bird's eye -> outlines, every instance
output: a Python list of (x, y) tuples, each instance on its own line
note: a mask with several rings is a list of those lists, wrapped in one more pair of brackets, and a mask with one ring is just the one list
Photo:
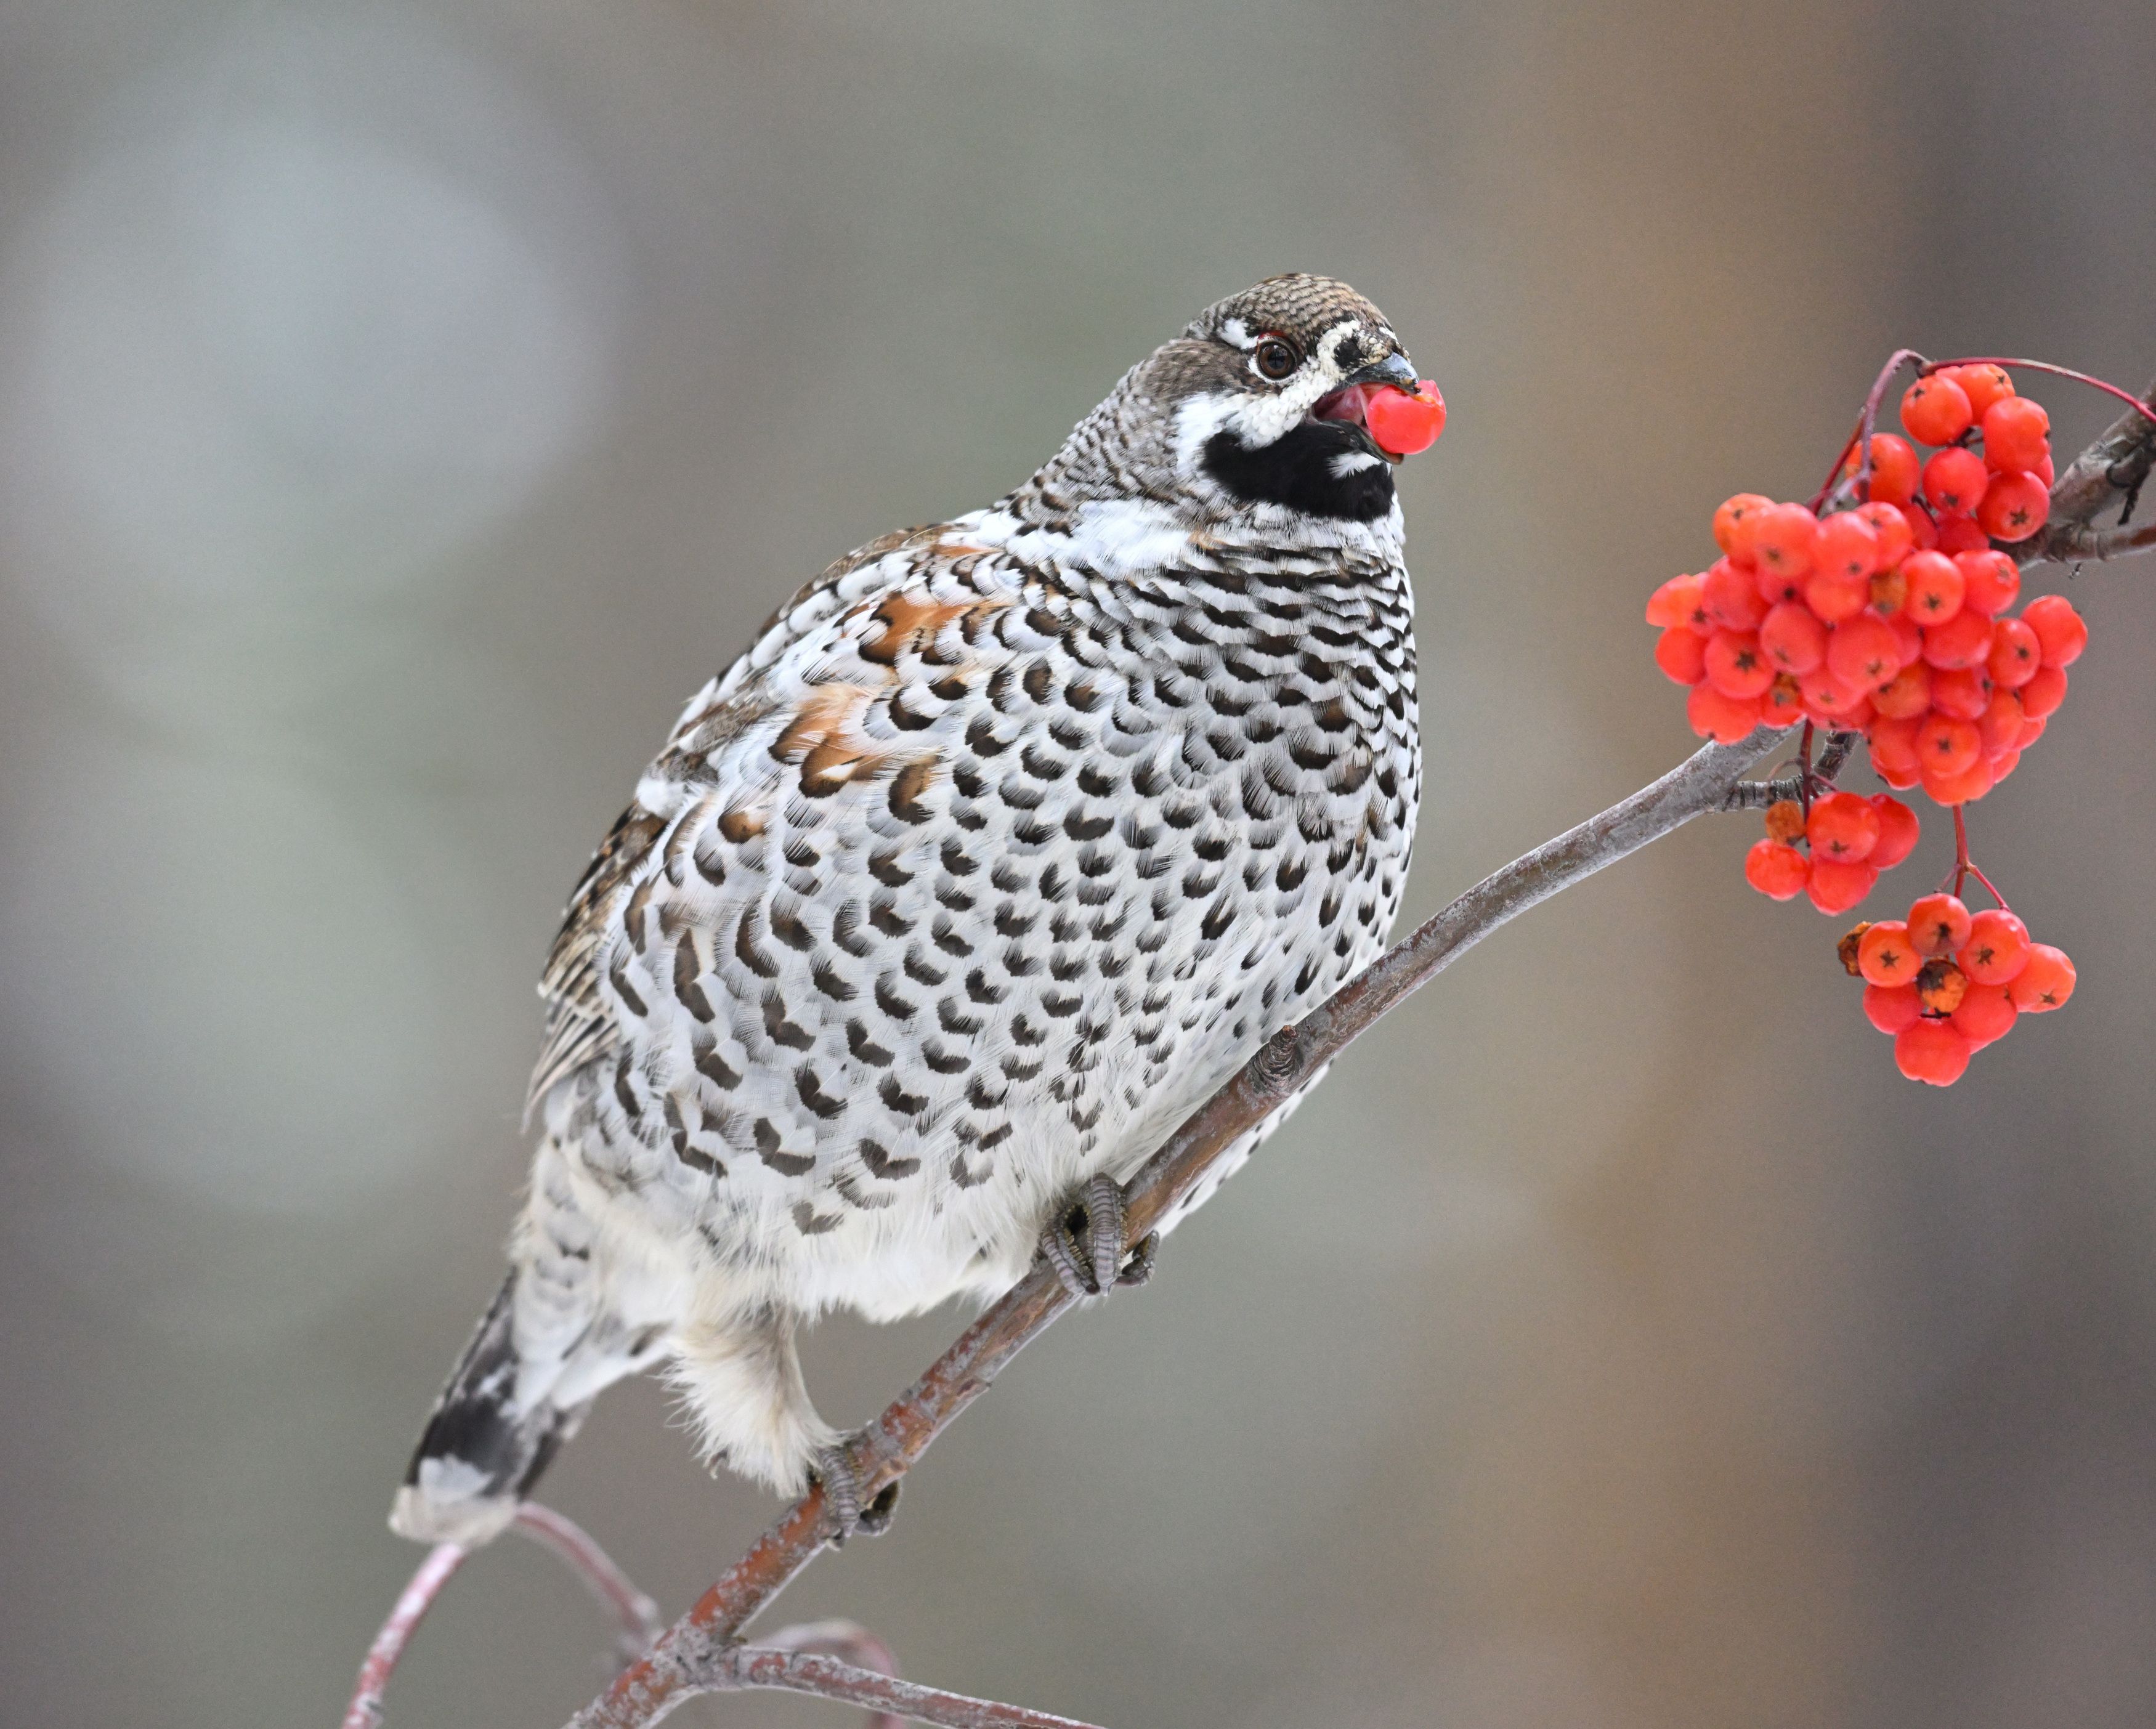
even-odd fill
[(1266, 378), (1276, 381), (1285, 378), (1295, 371), (1299, 362), (1299, 357), (1293, 346), (1281, 338), (1268, 338), (1257, 346), (1254, 357), (1257, 370)]

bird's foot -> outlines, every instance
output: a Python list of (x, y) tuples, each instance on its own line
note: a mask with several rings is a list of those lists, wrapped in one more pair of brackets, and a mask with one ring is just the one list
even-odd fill
[(818, 1451), (814, 1474), (824, 1487), (827, 1511), (837, 1529), (831, 1540), (834, 1547), (842, 1547), (852, 1535), (880, 1536), (890, 1528), (900, 1494), (900, 1483), (894, 1480), (864, 1505), (858, 1472), (852, 1460), (852, 1436)]
[(1150, 1234), (1134, 1245), (1128, 1244), (1127, 1213), (1122, 1188), (1106, 1174), (1095, 1177), (1056, 1212), (1041, 1234), (1039, 1248), (1065, 1289), (1075, 1298), (1101, 1295), (1117, 1286), (1144, 1284), (1152, 1274), (1158, 1234)]

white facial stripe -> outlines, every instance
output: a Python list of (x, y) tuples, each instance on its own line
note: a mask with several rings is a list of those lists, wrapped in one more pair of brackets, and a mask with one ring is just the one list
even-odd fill
[(1246, 351), (1255, 347), (1259, 335), (1250, 331), (1245, 321), (1239, 318), (1229, 318), (1223, 323), (1220, 332), (1222, 338), (1238, 348)]

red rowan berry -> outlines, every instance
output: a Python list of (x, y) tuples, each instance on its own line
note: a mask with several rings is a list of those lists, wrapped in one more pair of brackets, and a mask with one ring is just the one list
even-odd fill
[(1763, 695), (1774, 679), (1774, 667), (1762, 651), (1757, 633), (1717, 629), (1708, 637), (1704, 651), (1705, 677), (1723, 695), (1737, 698), (1756, 698)]
[(2010, 543), (2026, 540), (2043, 527), (2048, 518), (2050, 493), (2047, 485), (2031, 471), (2015, 471), (1994, 475), (1976, 511), (1979, 525), (1991, 538)]
[(1868, 895), (1880, 873), (1867, 863), (1847, 863), (1814, 855), (1806, 890), (1814, 905), (1823, 913), (1832, 916), (1851, 910)]
[[(1852, 513), (1872, 528), (1877, 544), (1877, 567), (1881, 571), (1892, 571), (1914, 547), (1913, 537), (1906, 517), (1893, 502), (1877, 502), (1861, 505)], [(1910, 472), (1912, 490), (1917, 469), (1912, 453)]]
[(1958, 774), (1976, 761), (1981, 753), (1981, 735), (1971, 722), (1935, 712), (1920, 725), (1917, 741), (1920, 762), (1927, 776), (1947, 777)]
[[(2017, 751), (2025, 752), (2041, 738), (2047, 723), (2045, 718), (2029, 717), (2025, 719), (2020, 736), (2017, 742)], [(2026, 713), (2025, 696), (2025, 717)]]
[(1951, 1085), (1965, 1073), (1970, 1057), (1969, 1044), (1964, 1035), (1944, 1020), (1922, 1019), (1896, 1034), (1895, 1052), (1897, 1067), (1906, 1078), (1939, 1086)]
[(2024, 1013), (2044, 1013), (2062, 1006), (2071, 998), (2076, 983), (2076, 968), (2064, 951), (2051, 945), (2031, 943), (2026, 964), (2007, 988), (2018, 1009)]
[(1869, 578), (1879, 567), (1880, 551), (1877, 536), (1870, 524), (1854, 510), (1833, 515), (1818, 523), (1812, 558), (1812, 569), (1852, 578)]
[(1908, 584), (1904, 569), (1897, 567), (1876, 572), (1870, 580), (1868, 586), (1868, 604), (1871, 610), (1880, 617), (1891, 618), (1902, 613), (1907, 601)]
[(1769, 604), (1758, 591), (1753, 573), (1725, 559), (1717, 559), (1702, 577), (1702, 606), (1709, 619), (1714, 623), (1732, 630), (1755, 630), (1765, 616)]
[(1381, 449), (1396, 458), (1415, 454), (1430, 447), (1443, 432), (1448, 409), (1434, 380), (1422, 379), (1413, 393), (1395, 386), (1366, 393), (1364, 416), (1366, 430)]
[(1997, 782), (1988, 757), (1980, 757), (1958, 772), (1945, 775), (1927, 766), (1921, 778), (1927, 795), (1943, 807), (1974, 803), (1986, 796)]
[(1987, 679), (1979, 669), (1964, 668), (1948, 670), (1934, 670), (1931, 687), (1932, 694), (1931, 706), (1938, 712), (1960, 720), (1979, 721), (1989, 705), (1991, 694)]
[(1799, 675), (1813, 670), (1824, 661), (1828, 639), (1827, 628), (1807, 606), (1787, 602), (1772, 608), (1759, 628), (1758, 639), (1761, 648), (1774, 664), (1784, 670)]
[(1964, 608), (1942, 623), (1926, 629), (1922, 656), (1937, 669), (1946, 670), (1980, 665), (1987, 661), (1994, 634), (1994, 621), (1984, 615)]
[(2019, 570), (2013, 559), (1994, 550), (1955, 553), (1953, 559), (1964, 580), (1964, 607), (1994, 617), (2005, 612), (2017, 599), (2021, 582)]
[(1883, 1034), (1896, 1034), (1917, 1024), (1922, 1016), (1922, 1005), (1913, 983), (1893, 985), (1866, 984), (1862, 998), (1864, 1012), (1873, 1026)]
[(1801, 603), (1806, 585), (1806, 578), (1784, 574), (1762, 566), (1754, 569), (1754, 582), (1759, 593), (1770, 607), (1786, 603)]
[(1920, 839), (1921, 827), (1914, 812), (1907, 805), (1886, 793), (1872, 795), (1870, 801), (1880, 820), (1880, 836), (1866, 861), (1882, 870), (1898, 865), (1911, 854)]
[(1881, 433), (1874, 434), (1870, 447), (1871, 469), (1866, 490), (1870, 501), (1891, 506), (1907, 505), (1913, 500), (1919, 484), (1921, 464), (1915, 450), (1907, 440), (1895, 434)]
[(1926, 461), (1923, 470), (1923, 494), (1935, 510), (1950, 515), (1973, 515), (1982, 499), (1989, 478), (1982, 459), (1973, 452), (1958, 446), (1939, 450)]
[(1928, 957), (1943, 956), (1959, 947), (1968, 941), (1974, 921), (1967, 906), (1955, 895), (1941, 893), (1920, 897), (1912, 903), (1905, 921), (1918, 953)]
[(1956, 950), (1955, 959), (1965, 974), (1977, 983), (1999, 985), (2010, 983), (2027, 963), (2030, 945), (2025, 926), (2018, 916), (2003, 909), (1988, 909), (1973, 915), (1969, 937)]
[(1985, 464), (1995, 473), (2003, 474), (2033, 469), (2049, 453), (2049, 416), (2041, 404), (2026, 398), (2010, 396), (1995, 403), (1982, 417)]
[(1800, 803), (1793, 799), (1777, 800), (1768, 806), (1764, 815), (1764, 826), (1768, 839), (1791, 845), (1804, 836), (1806, 827), (1805, 813)]
[(1919, 505), (1912, 502), (1900, 507), (1906, 524), (1911, 531), (1912, 547), (1917, 550), (1935, 549), (1938, 543), (1938, 528), (1932, 516)]
[(1818, 618), (1829, 623), (1838, 623), (1867, 609), (1871, 600), (1871, 584), (1866, 579), (1845, 577), (1838, 574), (1815, 572), (1804, 583), (1804, 602)]
[(1961, 436), (1972, 423), (1972, 408), (1968, 397), (1958, 384), (1938, 373), (1917, 379), (1905, 392), (1899, 408), (1902, 422), (1912, 438), (1923, 444), (1945, 446)]
[(1900, 643), (1887, 622), (1865, 611), (1837, 624), (1829, 635), (1826, 650), (1826, 665), (1845, 684), (1867, 690), (1893, 678), (1901, 669)]
[(1778, 728), (1790, 726), (1807, 717), (1799, 685), (1793, 675), (1782, 673), (1777, 675), (1761, 700), (1762, 719), (1764, 724)]
[(1717, 546), (1725, 555), (1748, 559), (1752, 555), (1748, 543), (1740, 552), (1738, 532), (1740, 523), (1771, 506), (1774, 500), (1757, 493), (1740, 493), (1727, 499), (1715, 510), (1712, 530)]
[(1806, 890), (1812, 867), (1805, 855), (1789, 844), (1766, 839), (1753, 844), (1746, 854), (1744, 870), (1746, 880), (1754, 889), (1777, 900), (1787, 900)]
[(2015, 393), (2010, 375), (1996, 364), (1981, 363), (1941, 369), (1943, 375), (1951, 376), (1969, 400), (1974, 423), (1979, 424), (1992, 404)]
[(2041, 645), (2042, 663), (2046, 667), (2065, 668), (2078, 658), (2086, 646), (2089, 633), (2085, 619), (2063, 595), (2044, 595), (2030, 603), (2021, 614), (2022, 620), (2035, 634)]
[(1920, 967), (1906, 924), (1897, 920), (1876, 922), (1866, 930), (1857, 948), (1858, 972), (1870, 983), (1886, 986), (1912, 985)]
[[(1883, 714), (1872, 723), (1868, 739), (1873, 766), (1883, 777), (1902, 777), (1898, 784), (1908, 786), (1920, 772), (1917, 739), (1922, 720), (1922, 716), (1890, 716)], [(1928, 700), (1924, 713), (1929, 713)]]
[(1881, 684), (1871, 693), (1876, 712), (1890, 719), (1917, 721), (1928, 713), (1932, 705), (1933, 670), (1921, 660), (1904, 667), (1891, 680)]
[(1673, 625), (1661, 632), (1653, 653), (1657, 665), (1672, 681), (1688, 686), (1698, 682), (1705, 675), (1705, 657), (1707, 639), (1686, 625)]
[(1815, 710), (1817, 717), (1840, 724), (1842, 718), (1867, 700), (1868, 694), (1861, 687), (1851, 685), (1837, 676), (1824, 661), (1820, 666), (1799, 676), (1799, 689), (1809, 712)]
[(1924, 627), (1942, 623), (1962, 609), (1965, 589), (1965, 577), (1953, 558), (1936, 551), (1911, 553), (1901, 568), (1907, 587), (1903, 609)]
[(1693, 686), (1687, 698), (1687, 718), (1696, 733), (1725, 744), (1737, 743), (1746, 736), (1760, 724), (1761, 706), (1758, 696), (1742, 700), (1726, 695), (1705, 680)]
[(1837, 791), (1815, 800), (1807, 822), (1806, 837), (1815, 858), (1851, 864), (1866, 859), (1877, 844), (1881, 831), (1878, 813), (1866, 798), (1853, 793)]
[(1945, 514), (1936, 523), (1936, 549), (1950, 556), (1964, 552), (1987, 550), (1989, 545), (1989, 538), (1973, 515)]
[(2068, 678), (2062, 668), (2046, 665), (2019, 689), (2025, 713), (2034, 719), (2043, 721), (2059, 708), (2067, 695)]
[(2018, 750), (2021, 730), (2026, 717), (2017, 693), (2000, 689), (1993, 692), (1978, 722), (1986, 757), (1995, 760), (2003, 752)]
[(1820, 526), (1810, 510), (1799, 504), (1774, 504), (1761, 512), (1753, 538), (1753, 557), (1759, 567), (1786, 577), (1801, 577), (1812, 570)]
[(2015, 690), (2027, 684), (2041, 667), (2041, 646), (2035, 631), (2021, 618), (1999, 618), (1995, 626), (1992, 649), (1987, 660), (1987, 669), (1995, 685)]
[(1649, 598), (1645, 621), (1650, 625), (1664, 628), (1681, 625), (1703, 629), (1708, 622), (1703, 607), (1703, 577), (1698, 575), (1680, 574), (1661, 584)]
[(1994, 788), (2002, 782), (2018, 768), (2021, 756), (2019, 748), (2011, 748), (1993, 755), (1988, 759)]
[(1897, 654), (1905, 666), (1922, 660), (1924, 641), (1922, 631), (1913, 618), (1904, 611), (1890, 615), (1886, 621), (1896, 636)]
[(1972, 982), (1950, 1018), (1950, 1024), (1967, 1039), (1973, 1052), (2004, 1037), (2013, 1027), (2018, 1013), (2006, 986)]

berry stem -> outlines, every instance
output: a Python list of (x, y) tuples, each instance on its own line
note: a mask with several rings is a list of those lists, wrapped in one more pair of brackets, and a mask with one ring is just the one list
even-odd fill
[(1924, 362), (1919, 366), (1919, 376), (1927, 376), (1945, 367), (1962, 365), (1994, 365), (2038, 371), (2082, 383), (2105, 392), (2128, 404), (2153, 423), (2156, 423), (2156, 408), (2120, 387), (2099, 378), (2059, 365), (2030, 359), (1986, 357)]
[(1813, 721), (1808, 718), (1804, 722), (1801, 736), (1799, 757), (1799, 793), (1800, 805), (1805, 819), (1809, 823), (1814, 785), (1813, 751), (1815, 729)]
[(1952, 875), (1952, 892), (1958, 899), (1961, 896), (1966, 878), (1972, 875), (1985, 888), (2002, 911), (2011, 911), (2003, 896), (1985, 874), (1974, 864), (1969, 856), (1964, 805), (1957, 804), (1952, 807), (1956, 845), (1956, 856)]
[(1902, 349), (1896, 351), (1877, 376), (1865, 400), (1856, 428), (1837, 456), (1829, 478), (1810, 504), (1815, 514), (1834, 492), (1852, 447), (1858, 452), (1858, 467), (1851, 480), (1860, 497), (1866, 489), (1871, 470), (1871, 442), (1885, 394), (1895, 377), (1905, 365), (1914, 363), (1921, 374), (1933, 368), (1918, 351)]

